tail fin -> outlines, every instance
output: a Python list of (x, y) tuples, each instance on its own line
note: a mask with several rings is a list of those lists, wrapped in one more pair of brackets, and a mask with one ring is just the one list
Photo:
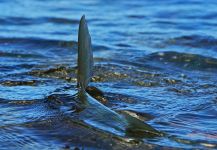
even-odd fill
[(80, 21), (79, 27), (78, 40), (78, 76), (77, 74), (78, 87), (84, 90), (87, 88), (89, 82), (92, 75), (93, 65), (93, 56), (91, 44), (91, 38), (89, 33), (87, 24), (85, 18), (85, 16), (83, 15)]

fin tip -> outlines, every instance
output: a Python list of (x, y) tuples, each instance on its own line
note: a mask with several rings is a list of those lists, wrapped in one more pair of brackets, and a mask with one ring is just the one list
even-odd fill
[(81, 18), (81, 20), (85, 20), (85, 15), (83, 14)]

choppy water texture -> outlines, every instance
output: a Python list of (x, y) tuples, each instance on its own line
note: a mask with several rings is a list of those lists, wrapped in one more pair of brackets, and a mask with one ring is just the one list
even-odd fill
[[(0, 5), (0, 137), (1, 149), (65, 149), (69, 148), (110, 149), (142, 149), (168, 147), (172, 149), (181, 148), (217, 148), (217, 59), (217, 39), (216, 35), (217, 17), (217, 2), (213, 0), (191, 0), (187, 1), (179, 0), (150, 1), (130, 0), (108, 1), (95, 0), (85, 1), (55, 0), (50, 1), (32, 0), (1, 0)], [(116, 111), (125, 110), (130, 110), (149, 120), (145, 122), (168, 136), (143, 139), (143, 143), (128, 143), (109, 133), (104, 132), (98, 129), (76, 121), (74, 98), (77, 91), (76, 82), (77, 34), (79, 20), (82, 14), (86, 14), (93, 45), (95, 66), (94, 67), (94, 75), (91, 85), (100, 89), (104, 94), (104, 98), (98, 99), (108, 107)]]

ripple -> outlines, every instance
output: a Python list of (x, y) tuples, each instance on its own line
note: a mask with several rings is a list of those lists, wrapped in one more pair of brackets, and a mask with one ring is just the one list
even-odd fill
[(169, 51), (171, 52), (161, 52), (150, 54), (148, 57), (148, 59), (152, 61), (154, 60), (159, 61), (165, 64), (166, 65), (169, 63), (176, 64), (174, 65), (180, 66), (184, 68), (194, 69), (210, 71), (216, 71), (217, 67), (217, 59), (203, 56), (195, 54), (181, 53), (175, 52)]
[(43, 58), (44, 56), (43, 55), (39, 55), (35, 54), (36, 55), (32, 54), (28, 54), (16, 53), (12, 52), (14, 53), (0, 52), (0, 57), (8, 57), (23, 58)]
[(46, 17), (34, 18), (18, 17), (11, 17), (13, 16), (5, 18), (0, 18), (0, 21), (1, 25), (8, 25), (12, 26), (10, 25), (19, 26), (24, 26), (37, 24), (37, 25), (50, 22), (50, 23), (59, 24), (70, 24), (70, 25), (74, 24), (78, 24), (79, 22), (79, 20), (65, 18), (55, 17)]
[(210, 48), (215, 49), (217, 46), (217, 39), (215, 37), (211, 36), (192, 35), (185, 35), (187, 36), (176, 37), (165, 41), (166, 44), (169, 45), (174, 45), (190, 47), (199, 48), (207, 48), (205, 49)]
[(77, 45), (76, 42), (69, 41), (55, 40), (46, 39), (36, 38), (21, 38), (15, 37), (11, 38), (1, 37), (0, 40), (0, 44), (3, 44), (0, 46), (10, 46), (11, 44), (23, 46), (21, 47), (26, 48), (31, 47), (32, 51), (33, 50), (36, 48), (42, 48), (47, 49), (55, 47), (66, 47), (64, 48), (70, 47), (70, 48), (75, 45)]

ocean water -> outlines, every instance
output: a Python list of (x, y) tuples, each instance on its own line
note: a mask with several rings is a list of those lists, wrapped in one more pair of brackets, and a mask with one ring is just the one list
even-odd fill
[[(217, 144), (217, 42), (217, 1), (213, 0), (166, 0), (162, 1), (123, 0), (116, 1), (100, 0), (84, 0), (80, 1), (60, 0), (0, 0), (0, 7), (1, 12), (0, 17), (0, 149), (97, 149), (153, 149), (157, 148), (174, 149), (180, 148), (185, 149), (217, 149)], [(88, 125), (80, 123), (74, 116), (74, 96), (77, 92), (76, 83), (77, 49), (77, 36), (79, 19), (85, 13), (92, 39), (94, 58), (94, 76), (90, 85), (102, 90), (104, 97), (99, 99), (104, 105), (115, 111), (127, 110), (133, 112), (146, 119), (146, 123), (165, 134), (163, 137), (142, 138), (140, 143), (128, 143), (115, 137), (113, 133), (108, 133)]]

